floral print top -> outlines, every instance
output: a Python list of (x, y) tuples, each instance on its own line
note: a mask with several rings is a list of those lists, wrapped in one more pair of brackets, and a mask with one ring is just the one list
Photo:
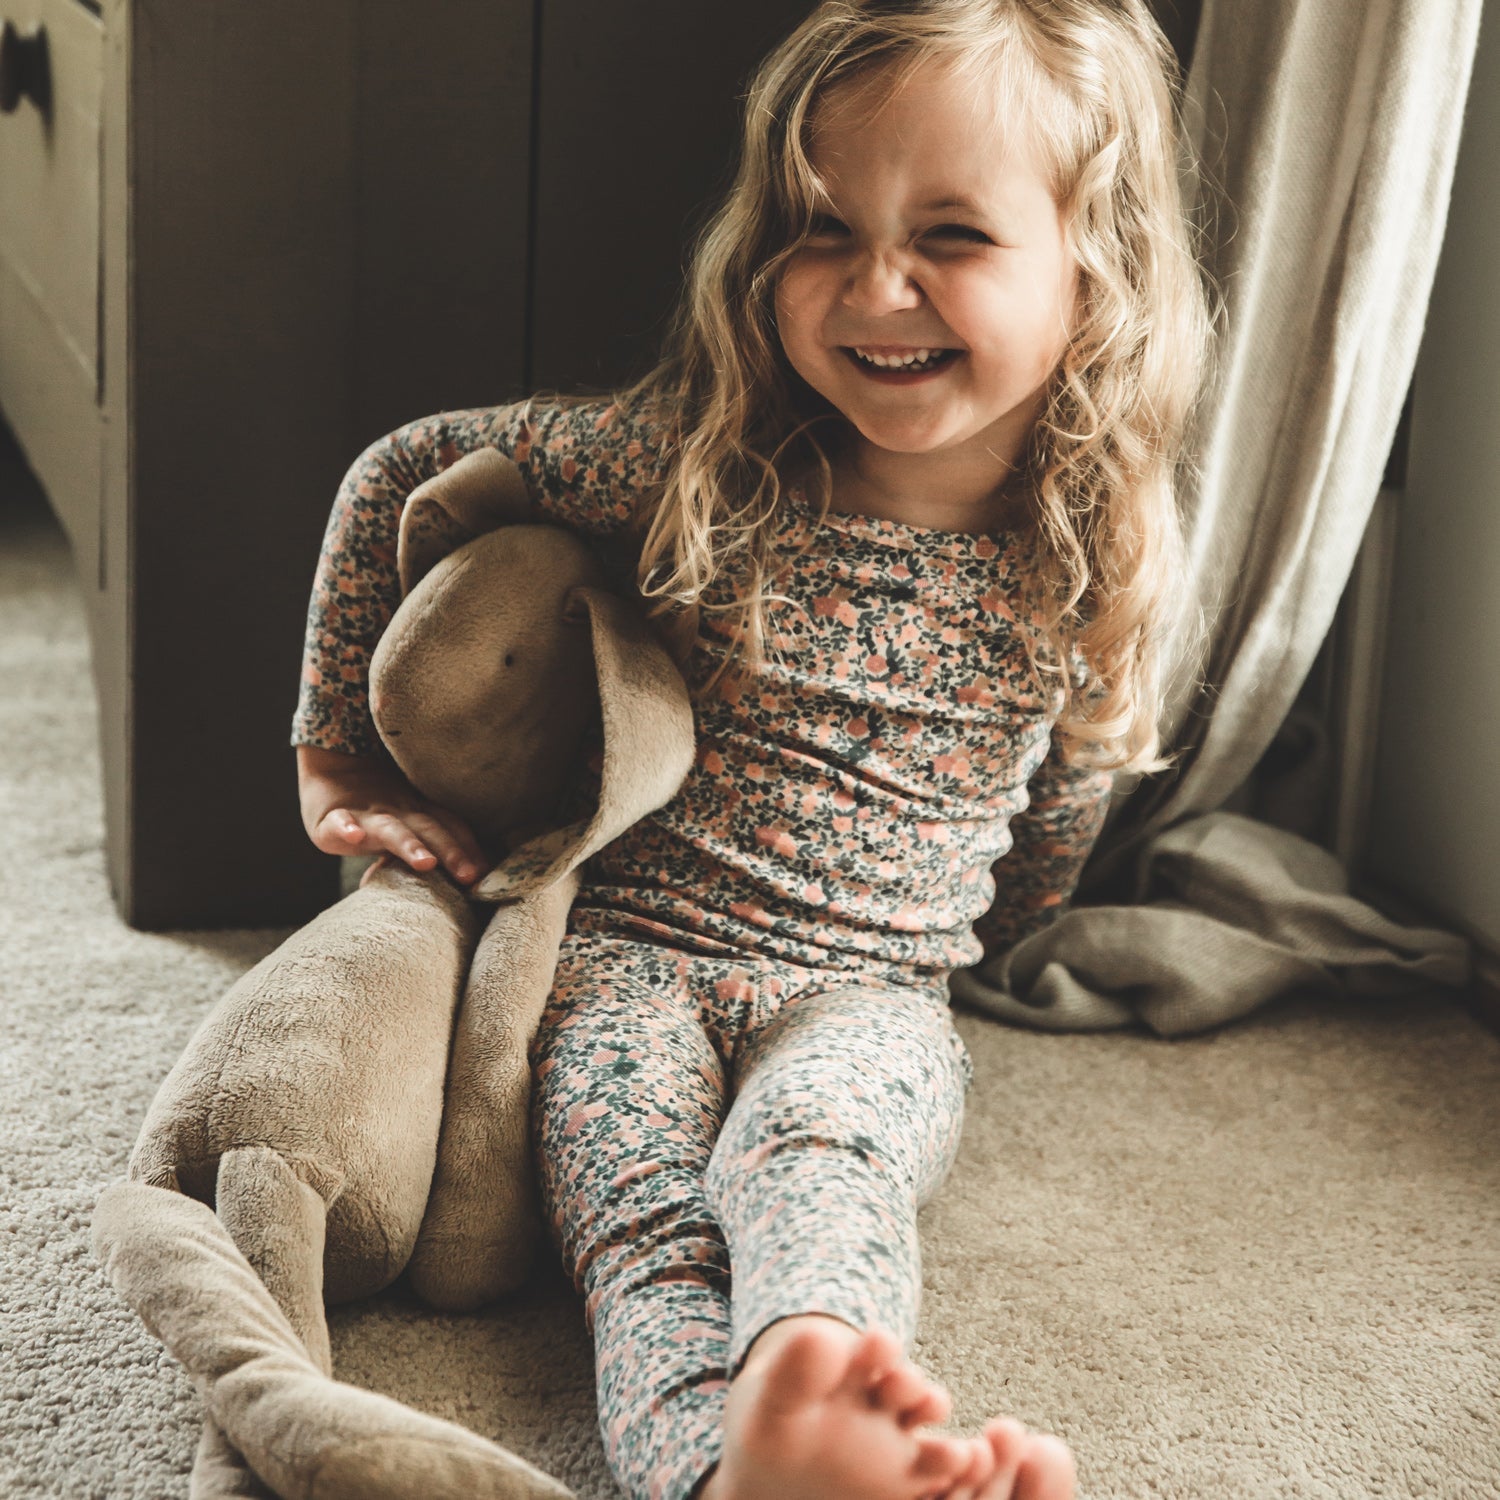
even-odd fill
[[(836, 511), (824, 517), (796, 490), (787, 493), (776, 546), (783, 562), (766, 622), (781, 652), (745, 684), (726, 676), (708, 696), (700, 693), (727, 649), (727, 617), (707, 607), (685, 674), (696, 701), (697, 760), (677, 795), (590, 860), (571, 921), (696, 946), (732, 946), (811, 965), (886, 963), (937, 973), (971, 965), (1046, 924), (1065, 907), (1104, 819), (1112, 778), (1108, 772), (1070, 768), (1049, 752), (1057, 703), (1032, 668), (1025, 641), (1038, 638), (1017, 589), (1032, 544), (1019, 534), (950, 532)], [(315, 577), (292, 743), (370, 754), (380, 745), (368, 712), (367, 679), (372, 650), (399, 602), (395, 543), (404, 498), (426, 479), (483, 445), (513, 457), (543, 513), (593, 539), (617, 585), (633, 582), (632, 522), (638, 497), (660, 482), (667, 458), (651, 425), (611, 403), (539, 403), (443, 413), (410, 424), (371, 445), (350, 469), (334, 503)], [(718, 579), (703, 603), (729, 603), (733, 587)]]

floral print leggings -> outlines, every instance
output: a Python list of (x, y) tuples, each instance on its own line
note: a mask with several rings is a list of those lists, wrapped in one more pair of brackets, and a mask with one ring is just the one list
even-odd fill
[(563, 940), (554, 985), (531, 1052), (535, 1080), (533, 1125), (546, 1213), (568, 1273), (582, 1296), (595, 1345), (600, 1428), (610, 1468), (630, 1500), (686, 1500), (719, 1456), (727, 1387), (759, 1332), (781, 1317), (812, 1312), (831, 1314), (860, 1329), (882, 1325), (911, 1347), (922, 1283), (915, 1214), (943, 1182), (957, 1152), (972, 1064), (949, 1011), (946, 983), (927, 974), (901, 985), (877, 964), (864, 971), (815, 968), (735, 950), (732, 956), (663, 946), (632, 935), (573, 931)]

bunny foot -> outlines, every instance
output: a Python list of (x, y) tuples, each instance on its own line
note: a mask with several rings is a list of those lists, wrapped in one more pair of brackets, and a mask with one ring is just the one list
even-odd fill
[(210, 1417), (205, 1421), (189, 1481), (188, 1500), (276, 1500), (275, 1493), (258, 1478)]
[(242, 1449), (248, 1461), (285, 1500), (408, 1500), (415, 1494), (426, 1500), (572, 1500), (571, 1492), (552, 1477), (512, 1453), (456, 1424), (422, 1414), (392, 1399), (324, 1377), (304, 1359), (270, 1353), (219, 1378), (206, 1396), (213, 1417)]
[[(196, 1382), (213, 1423), (265, 1484), (284, 1500), (499, 1500), (572, 1500), (565, 1486), (510, 1452), (460, 1426), (422, 1414), (392, 1399), (334, 1380), (314, 1364), (292, 1324), (208, 1206), (165, 1188), (133, 1181), (107, 1186), (96, 1207), (93, 1230), (95, 1252), (117, 1290)], [(241, 1483), (222, 1463), (219, 1474), (226, 1484)], [(257, 1495), (242, 1487), (219, 1490), (222, 1495)]]

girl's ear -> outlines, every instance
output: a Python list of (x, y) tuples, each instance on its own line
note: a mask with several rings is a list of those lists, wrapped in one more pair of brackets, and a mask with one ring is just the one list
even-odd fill
[(438, 561), (476, 537), (501, 526), (539, 520), (541, 516), (532, 503), (523, 478), (515, 462), (491, 447), (470, 453), (411, 492), (402, 510), (396, 559), (403, 598)]

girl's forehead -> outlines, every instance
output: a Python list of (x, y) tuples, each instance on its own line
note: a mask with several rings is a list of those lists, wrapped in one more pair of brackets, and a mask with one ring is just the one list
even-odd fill
[(944, 61), (928, 59), (900, 70), (891, 66), (870, 75), (838, 81), (813, 103), (806, 152), (819, 176), (840, 178), (897, 152), (927, 185), (953, 183), (935, 190), (959, 199), (975, 187), (975, 174), (994, 180), (1018, 176), (1050, 178), (1050, 164), (1041, 156), (1020, 89), (1003, 86), (980, 90), (973, 79)]
[(807, 146), (814, 151), (835, 135), (847, 141), (896, 121), (918, 124), (936, 117), (957, 144), (964, 141), (1029, 154), (1039, 125), (1029, 87), (1008, 68), (998, 68), (982, 76), (938, 57), (885, 66), (833, 83), (811, 102)]

